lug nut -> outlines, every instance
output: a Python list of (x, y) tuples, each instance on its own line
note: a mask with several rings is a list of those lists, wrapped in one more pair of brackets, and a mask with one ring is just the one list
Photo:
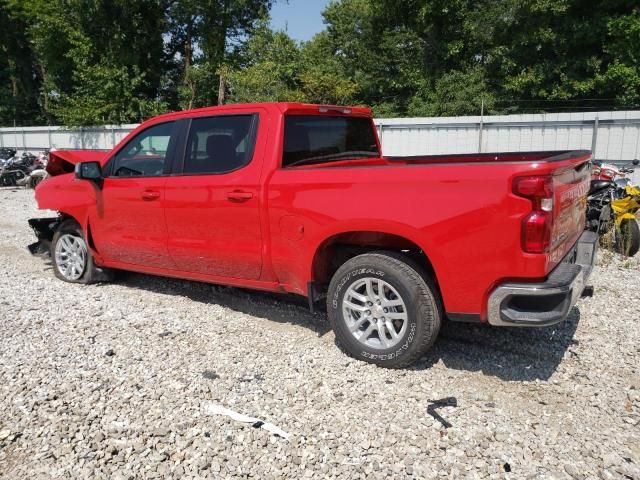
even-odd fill
[(369, 306), (373, 306), (373, 303), (370, 301), (368, 301), (367, 304)]
[(365, 313), (366, 317), (367, 316), (371, 315), (371, 310), (367, 310)]
[(386, 308), (383, 309), (384, 313), (388, 313), (388, 308), (384, 307)]

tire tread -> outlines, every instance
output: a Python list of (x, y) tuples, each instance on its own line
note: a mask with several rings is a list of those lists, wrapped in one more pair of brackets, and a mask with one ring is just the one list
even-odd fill
[[(329, 290), (331, 291), (335, 281), (343, 276), (348, 270), (355, 268), (354, 264), (362, 260), (382, 262), (407, 278), (416, 285), (420, 299), (420, 306), (421, 316), (425, 326), (422, 330), (422, 337), (417, 339), (418, 345), (410, 354), (404, 355), (391, 361), (385, 361), (383, 366), (389, 368), (403, 368), (416, 362), (435, 342), (442, 322), (443, 312), (442, 305), (435, 284), (428, 274), (412, 259), (400, 253), (383, 250), (378, 250), (356, 256), (344, 263), (338, 270), (332, 279)], [(340, 349), (348, 355), (353, 356), (340, 341), (336, 334), (336, 342)], [(337, 331), (334, 317), (329, 315), (330, 322), (333, 330)], [(327, 295), (327, 307), (330, 312), (331, 295)], [(425, 306), (430, 306), (427, 312)]]

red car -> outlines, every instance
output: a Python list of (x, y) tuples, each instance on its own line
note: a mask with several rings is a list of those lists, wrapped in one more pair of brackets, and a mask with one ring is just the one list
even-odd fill
[(584, 231), (591, 154), (587, 151), (447, 155), (396, 158), (383, 156), (369, 109), (288, 103), (233, 105), (173, 113), (150, 119), (134, 130), (110, 152), (82, 151), (52, 151), (47, 169), (50, 176), (35, 189), (39, 208), (59, 211), (59, 217), (29, 221), (40, 240), (29, 248), (35, 253), (50, 252), (56, 276), (65, 281), (85, 283), (107, 280), (118, 269), (308, 296), (310, 306), (326, 297), (328, 316), (340, 345), (353, 357), (388, 367), (406, 366), (420, 357), (435, 341), (443, 319), (487, 323), (498, 326), (543, 326), (562, 321), (582, 294), (591, 292), (586, 283), (596, 256), (597, 234)]

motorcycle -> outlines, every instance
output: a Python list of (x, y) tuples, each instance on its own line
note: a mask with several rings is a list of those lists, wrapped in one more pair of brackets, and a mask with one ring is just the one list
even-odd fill
[(9, 162), (4, 165), (0, 171), (0, 186), (16, 186), (18, 181), (26, 177), (29, 173), (28, 168), (12, 162)]
[(598, 164), (594, 166), (592, 179), (587, 198), (586, 229), (596, 232), (600, 235), (602, 246), (610, 247), (618, 253), (627, 256), (634, 256), (640, 249), (640, 229), (636, 218), (636, 214), (640, 208), (640, 188), (632, 185), (626, 174), (632, 173), (634, 169), (624, 168), (620, 169), (612, 165)]
[[(632, 174), (635, 170), (630, 167), (618, 167), (614, 164), (604, 163), (600, 161), (593, 161), (592, 178), (594, 180), (616, 181), (614, 180), (626, 178), (626, 174)], [(631, 165), (636, 166), (640, 164), (640, 160), (633, 160)]]
[(11, 159), (16, 156), (17, 151), (14, 149), (5, 147), (1, 147), (3, 148), (0, 148), (0, 159), (1, 161), (5, 161)]
[(614, 216), (615, 222), (614, 247), (617, 252), (630, 257), (634, 256), (640, 249), (640, 228), (636, 215), (640, 207), (640, 188), (632, 185), (628, 182), (623, 188), (616, 185), (616, 189), (614, 194), (614, 198), (611, 202), (610, 206)]
[(609, 232), (615, 223), (615, 216), (610, 204), (614, 201), (615, 185), (613, 181), (596, 179), (591, 181), (590, 187), (587, 198), (586, 229), (598, 233), (601, 237)]
[(30, 175), (32, 171), (42, 166), (37, 161), (36, 156), (25, 151), (20, 158), (15, 158), (6, 159), (0, 170), (0, 186), (16, 186), (21, 181)]

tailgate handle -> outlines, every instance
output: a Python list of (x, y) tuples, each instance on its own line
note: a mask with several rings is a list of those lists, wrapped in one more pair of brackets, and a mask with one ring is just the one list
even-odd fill
[(236, 202), (243, 202), (249, 200), (253, 197), (253, 193), (245, 191), (235, 190), (237, 191), (232, 191), (227, 193), (226, 196), (228, 200)]

